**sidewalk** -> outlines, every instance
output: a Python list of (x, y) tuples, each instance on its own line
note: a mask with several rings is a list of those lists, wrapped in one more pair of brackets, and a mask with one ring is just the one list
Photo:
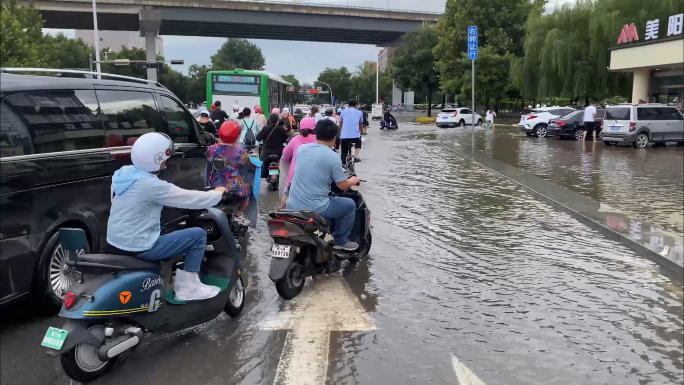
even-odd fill
[[(663, 230), (659, 227), (614, 209), (609, 206), (578, 193), (544, 180), (510, 165), (492, 158), (478, 151), (474, 154), (474, 161), (522, 185), (526, 190), (555, 207), (568, 213), (577, 219), (607, 236), (623, 244), (638, 253), (675, 272), (680, 281), (684, 272), (684, 241), (681, 235)], [(465, 158), (472, 159), (472, 154), (447, 143), (449, 148)]]

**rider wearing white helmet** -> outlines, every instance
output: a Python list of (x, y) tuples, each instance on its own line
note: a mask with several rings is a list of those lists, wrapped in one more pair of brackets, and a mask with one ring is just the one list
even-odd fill
[(147, 133), (138, 138), (134, 143), (131, 153), (132, 165), (124, 166), (115, 172), (112, 178), (111, 193), (111, 206), (107, 232), (107, 241), (114, 252), (150, 261), (157, 261), (185, 254), (184, 270), (177, 270), (175, 282), (175, 298), (184, 301), (207, 299), (216, 296), (220, 291), (219, 287), (204, 285), (200, 280), (198, 273), (204, 254), (206, 243), (206, 232), (201, 228), (189, 228), (160, 236), (160, 217), (163, 206), (191, 209), (202, 209), (214, 206), (220, 202), (225, 188), (219, 187), (211, 191), (201, 191), (185, 190), (158, 178), (158, 173), (163, 170), (174, 151), (173, 141), (166, 134), (156, 133)]

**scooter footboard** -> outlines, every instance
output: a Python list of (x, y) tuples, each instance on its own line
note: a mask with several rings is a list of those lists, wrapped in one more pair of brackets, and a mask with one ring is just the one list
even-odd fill
[(68, 332), (67, 336), (60, 350), (48, 349), (47, 354), (54, 357), (66, 353), (79, 344), (86, 344), (94, 346), (98, 349), (104, 342), (98, 338), (86, 329), (89, 325), (89, 321), (85, 320), (70, 319), (60, 328)]

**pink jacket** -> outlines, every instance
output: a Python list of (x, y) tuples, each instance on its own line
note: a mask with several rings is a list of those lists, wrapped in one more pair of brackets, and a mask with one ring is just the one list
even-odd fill
[(316, 138), (315, 134), (311, 134), (306, 137), (299, 135), (295, 136), (288, 144), (283, 151), (282, 160), (291, 164), (290, 165), (287, 181), (287, 186), (291, 185), (294, 173), (295, 167), (296, 158), (295, 156), (298, 148), (302, 145), (316, 142)]

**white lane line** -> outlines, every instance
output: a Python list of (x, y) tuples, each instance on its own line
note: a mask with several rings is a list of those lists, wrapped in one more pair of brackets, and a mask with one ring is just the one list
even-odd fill
[(286, 303), (286, 308), (271, 319), (265, 320), (261, 325), (261, 329), (270, 330), (289, 330), (276, 373), (274, 384), (281, 385), (320, 385), (325, 384), (327, 374), (330, 331), (374, 331), (374, 326), (345, 281), (339, 276), (327, 276), (311, 281), (298, 297)]
[(459, 360), (457, 356), (453, 355), (451, 357), (452, 363), (459, 385), (485, 385), (485, 383), (481, 380), (469, 369)]

